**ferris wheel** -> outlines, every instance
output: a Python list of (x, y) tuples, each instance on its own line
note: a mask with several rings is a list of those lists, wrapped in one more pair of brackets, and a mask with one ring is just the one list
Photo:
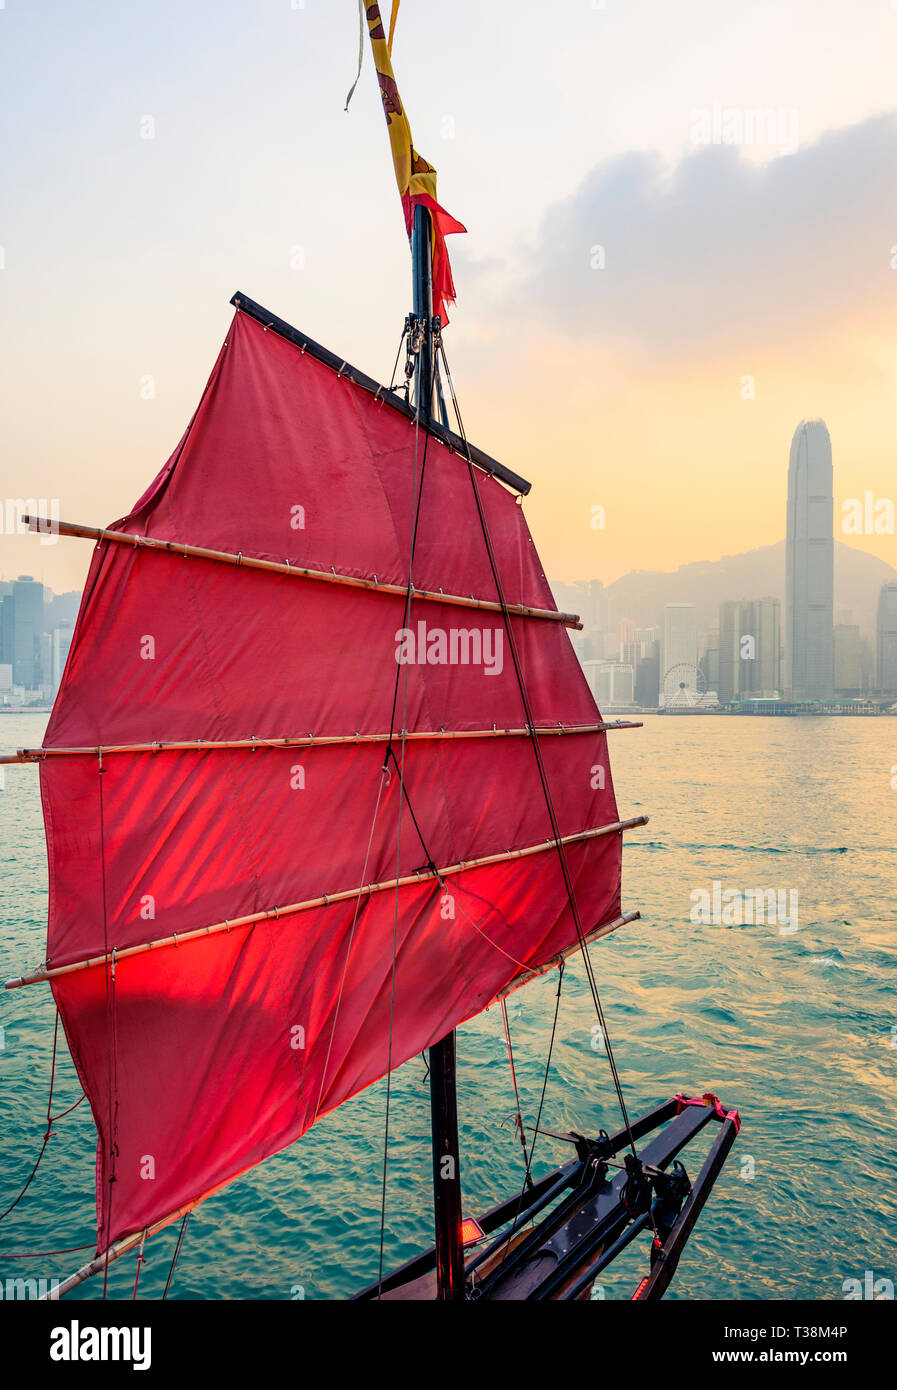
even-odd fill
[(707, 697), (706, 679), (702, 670), (697, 666), (690, 663), (678, 663), (667, 669), (663, 677), (661, 688), (661, 704), (668, 709), (682, 708), (680, 709), (699, 708), (706, 703)]

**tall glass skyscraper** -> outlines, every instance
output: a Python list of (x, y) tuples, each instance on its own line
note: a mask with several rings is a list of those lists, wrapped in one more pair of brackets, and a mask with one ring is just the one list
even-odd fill
[(38, 687), (41, 682), (40, 640), (45, 627), (43, 585), (24, 575), (12, 583), (14, 627), (13, 674), (14, 683), (29, 689)]
[(877, 648), (876, 681), (878, 688), (883, 692), (889, 694), (897, 694), (897, 583), (890, 582), (884, 584), (880, 592), (877, 615)]
[(823, 420), (801, 421), (794, 434), (790, 454), (787, 516), (785, 686), (792, 700), (829, 700), (833, 693), (833, 475), (831, 441)]

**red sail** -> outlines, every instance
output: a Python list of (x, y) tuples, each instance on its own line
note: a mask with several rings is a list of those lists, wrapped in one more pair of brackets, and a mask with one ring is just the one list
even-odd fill
[[(96, 1120), (99, 1248), (161, 1220), (293, 1141), (324, 1113), (417, 1053), (487, 1006), (517, 974), (572, 946), (576, 935), (530, 740), (522, 735), (470, 738), (473, 732), (523, 729), (523, 708), (500, 613), (414, 599), (402, 666), (398, 665), (404, 596), (103, 540), (96, 548), (70, 655), (44, 746), (88, 749), (152, 742), (259, 740), (257, 748), (51, 756), (40, 765), (51, 885), (47, 960), (51, 968), (104, 956), (107, 962), (53, 977), (53, 988), (75, 1063)], [(408, 583), (416, 479), (423, 466), (424, 436), (410, 420), (238, 311), (196, 414), (178, 449), (130, 515), (113, 529), (388, 584)], [(413, 571), (415, 587), (494, 601), (496, 594), (466, 459), (429, 438)], [(562, 623), (515, 615), (512, 624), (536, 725), (594, 725), (600, 718)], [(562, 837), (617, 821), (604, 733), (541, 737)], [(474, 470), (508, 603), (555, 609), (521, 508), (498, 480)], [(571, 843), (565, 850), (586, 931), (619, 913), (620, 834)], [(397, 730), (468, 735), (406, 742), (406, 805), (398, 838), (400, 788), (395, 766), (383, 777), (385, 742), (340, 742), (295, 748), (265, 747), (265, 740), (388, 734), (398, 671)], [(109, 961), (109, 954), (234, 919), (327, 897), (326, 903)], [(534, 847), (534, 854), (452, 872), (443, 885), (426, 871)], [(419, 881), (360, 896), (357, 890), (417, 871)], [(394, 938), (395, 996), (389, 1051)]]

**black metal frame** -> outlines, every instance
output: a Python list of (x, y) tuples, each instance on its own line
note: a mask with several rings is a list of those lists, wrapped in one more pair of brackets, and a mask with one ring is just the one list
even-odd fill
[[(298, 347), (318, 361), (329, 367), (409, 420), (415, 419), (415, 409), (394, 391), (374, 380), (263, 307), (238, 290), (231, 298), (230, 303), (265, 327)], [(472, 444), (468, 444), (456, 433), (434, 418), (430, 420), (428, 428), (432, 436), (465, 458), (469, 455), (474, 464), (520, 494), (528, 495), (532, 484)]]
[[(486, 1235), (501, 1234), (465, 1263), (466, 1297), (476, 1300), (509, 1301), (568, 1301), (584, 1297), (593, 1281), (651, 1221), (651, 1213), (643, 1207), (627, 1206), (623, 1196), (632, 1172), (621, 1167), (610, 1179), (608, 1164), (628, 1148), (629, 1135), (622, 1129), (609, 1137), (577, 1141), (577, 1159), (554, 1170), (528, 1189), (502, 1202), (477, 1220)], [(661, 1230), (662, 1244), (653, 1246), (650, 1272), (632, 1295), (635, 1302), (661, 1299), (674, 1274), (681, 1254), (735, 1138), (737, 1122), (731, 1117), (722, 1118), (711, 1105), (681, 1107), (675, 1096), (631, 1123), (632, 1137), (636, 1143), (661, 1126), (667, 1126), (638, 1150), (642, 1169), (654, 1184), (688, 1143), (712, 1120), (721, 1124), (720, 1131), (670, 1230)], [(436, 1249), (432, 1246), (354, 1297), (358, 1300), (376, 1300), (382, 1293), (391, 1295), (436, 1269)], [(510, 1238), (543, 1212), (548, 1213), (513, 1247)], [(479, 1278), (477, 1271), (501, 1253), (504, 1246), (507, 1251), (488, 1273)]]

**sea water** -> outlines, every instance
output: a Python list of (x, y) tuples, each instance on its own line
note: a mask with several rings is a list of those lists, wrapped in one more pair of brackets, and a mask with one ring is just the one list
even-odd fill
[[(626, 835), (623, 905), (643, 918), (592, 947), (592, 958), (628, 1109), (633, 1117), (673, 1094), (714, 1092), (742, 1113), (743, 1127), (693, 1234), (667, 1298), (842, 1300), (853, 1290), (897, 1283), (895, 1170), (897, 805), (897, 719), (645, 717), (645, 728), (609, 734), (620, 814), (650, 814), (650, 825)], [(311, 1133), (194, 1210), (169, 1295), (180, 1299), (340, 1300), (377, 1277), (380, 1260), (386, 1085), (382, 1081), (319, 1122)], [(29, 1191), (0, 1226), (0, 1293), (16, 1278), (61, 1279), (90, 1257), (92, 1242), (95, 1134), (86, 1102), (60, 1121)], [(473, 1215), (520, 1188), (522, 1165), (500, 1009), (494, 1008), (458, 1032), (459, 1098), (465, 1214)], [(0, 1211), (13, 1200), (32, 1169), (45, 1127), (54, 1010), (46, 985), (0, 995)], [(0, 973), (5, 978), (35, 965), (43, 958), (47, 892), (46, 863), (36, 767), (8, 767), (0, 797)], [(382, 1260), (386, 1272), (433, 1240), (426, 1066), (418, 1057), (393, 1074)], [(617, 1129), (619, 1110), (581, 961), (567, 967), (541, 1125), (554, 1131)], [(538, 1109), (557, 988), (555, 971), (510, 997), (509, 1020), (524, 1119), (532, 1126)], [(648, 1266), (644, 1239), (601, 1276), (595, 1299), (628, 1298)], [(177, 1237), (173, 1227), (147, 1243), (138, 1293), (160, 1297)], [(45, 716), (0, 716), (0, 746), (39, 745)], [(62, 1042), (54, 1112), (78, 1100), (79, 1087)], [(570, 1158), (569, 1146), (542, 1135), (533, 1155), (537, 1175)], [(135, 1255), (109, 1267), (109, 1297), (131, 1297)], [(742, 909), (753, 901), (796, 903), (796, 915)], [(694, 1178), (715, 1127), (701, 1149), (681, 1155)], [(102, 1296), (97, 1278), (78, 1290), (87, 1299)]]

